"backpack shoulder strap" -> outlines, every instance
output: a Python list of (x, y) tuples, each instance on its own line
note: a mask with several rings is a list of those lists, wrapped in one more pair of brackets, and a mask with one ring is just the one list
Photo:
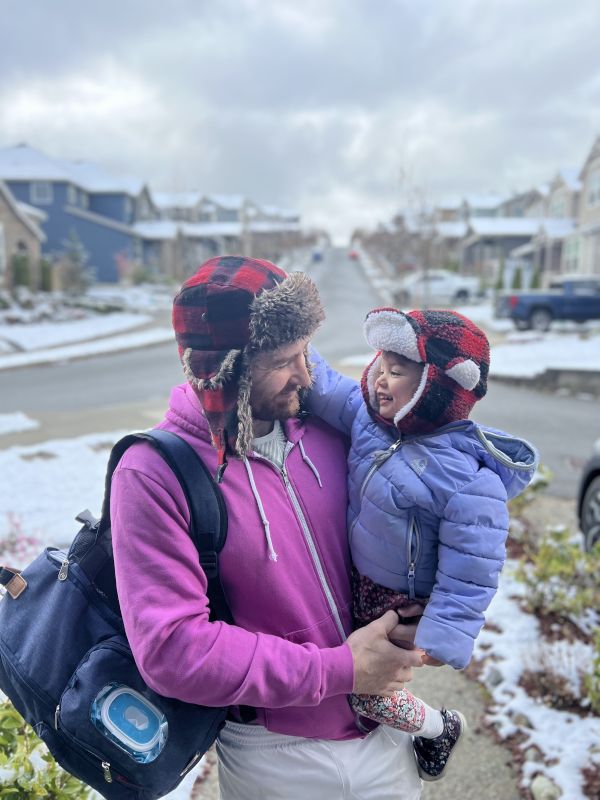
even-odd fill
[(105, 491), (99, 528), (100, 534), (110, 527), (110, 500), (112, 475), (124, 452), (133, 444), (140, 441), (147, 441), (157, 450), (173, 472), (180, 484), (188, 505), (190, 516), (189, 533), (198, 551), (200, 563), (208, 581), (208, 592), (212, 618), (232, 623), (233, 621), (224, 593), (219, 574), (218, 555), (225, 542), (228, 523), (226, 506), (221, 492), (205, 464), (193, 448), (182, 438), (174, 433), (160, 429), (153, 429), (148, 431), (127, 435), (117, 442), (110, 454), (106, 476)]

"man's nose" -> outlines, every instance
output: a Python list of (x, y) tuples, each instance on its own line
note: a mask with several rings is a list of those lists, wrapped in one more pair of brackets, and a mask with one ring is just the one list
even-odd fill
[(306, 361), (306, 357), (303, 357), (297, 361), (296, 373), (295, 377), (299, 386), (303, 388), (308, 388), (311, 384), (311, 380)]

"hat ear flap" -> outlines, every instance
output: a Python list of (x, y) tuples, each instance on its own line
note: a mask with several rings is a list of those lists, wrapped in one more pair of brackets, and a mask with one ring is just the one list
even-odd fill
[(474, 389), (480, 381), (481, 375), (480, 367), (475, 362), (470, 359), (465, 360), (455, 364), (450, 368), (445, 370), (445, 374), (451, 378), (463, 388), (470, 391)]

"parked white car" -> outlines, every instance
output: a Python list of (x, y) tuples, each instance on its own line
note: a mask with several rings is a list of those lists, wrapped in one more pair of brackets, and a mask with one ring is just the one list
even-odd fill
[(428, 269), (430, 270), (416, 272), (408, 276), (394, 287), (394, 294), (395, 302), (402, 306), (422, 306), (451, 305), (469, 302), (480, 294), (479, 279), (472, 277), (466, 277), (445, 269)]

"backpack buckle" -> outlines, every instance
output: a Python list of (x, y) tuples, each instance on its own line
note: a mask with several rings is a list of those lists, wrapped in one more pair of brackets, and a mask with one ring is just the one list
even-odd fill
[(218, 555), (215, 550), (203, 552), (200, 556), (200, 563), (208, 579), (212, 579), (218, 575)]

